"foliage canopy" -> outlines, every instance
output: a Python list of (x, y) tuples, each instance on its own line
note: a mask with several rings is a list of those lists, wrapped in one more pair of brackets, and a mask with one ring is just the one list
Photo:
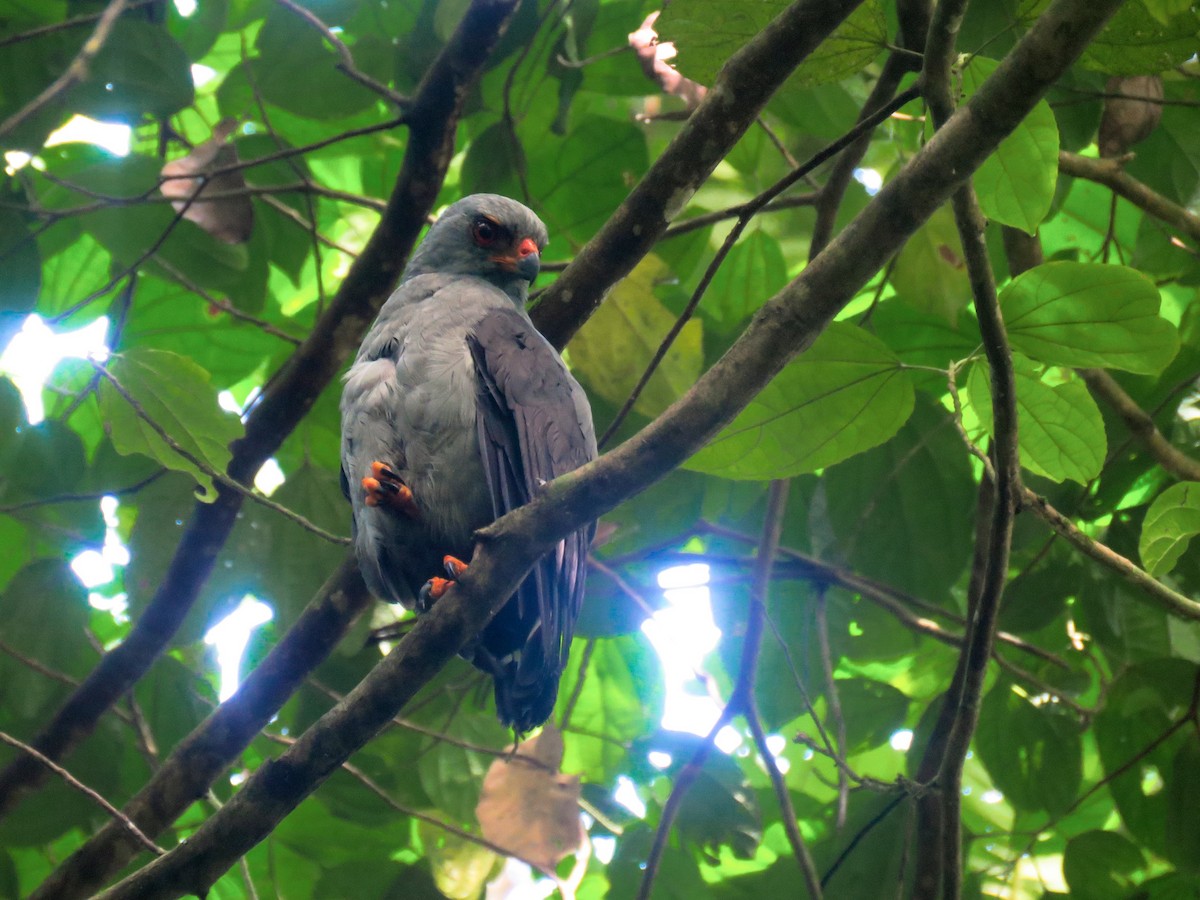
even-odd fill
[[(629, 45), (655, 4), (622, 0), (202, 0), (196, 3), (0, 0), (0, 140), (8, 166), (0, 183), (0, 343), (33, 311), (63, 330), (106, 316), (110, 359), (61, 363), (46, 390), (46, 420), (31, 425), (13, 383), (0, 381), (0, 733), (37, 748), (127, 815), (168, 853), (158, 864), (117, 817), (9, 744), (0, 762), (0, 896), (88, 896), (128, 875), (112, 896), (458, 897), (477, 898), (510, 849), (568, 880), (579, 804), (593, 838), (615, 837), (615, 856), (579, 861), (575, 897), (799, 896), (805, 869), (834, 897), (961, 896), (1200, 897), (1200, 577), (1196, 381), (1200, 368), (1200, 68), (1200, 15), (1189, 0), (977, 1), (945, 37), (955, 3), (674, 0), (653, 25), (678, 56)], [(338, 486), (338, 372), (391, 288), (428, 214), (476, 190), (523, 198), (550, 226), (543, 304), (535, 309), (591, 396), (598, 427), (648, 472), (622, 505), (580, 492), (603, 517), (585, 607), (554, 722), (521, 770), (474, 670), (456, 658), (441, 666), (415, 629), (387, 659), (410, 653), (425, 685), (391, 728), (341, 743), (324, 715), (381, 662), (369, 632), (396, 617), (368, 600), (343, 545), (349, 516)], [(709, 565), (713, 615), (724, 637), (687, 688), (728, 704), (737, 750), (661, 726), (666, 672), (640, 626), (663, 600), (657, 573), (688, 561)], [(670, 419), (687, 460), (638, 442), (675, 413), (714, 407), (708, 381), (759, 333), (787, 350), (761, 364), (763, 385), (705, 419)], [(203, 635), (249, 593), (271, 604), (276, 617), (250, 640), (245, 689), (217, 711), (218, 674)], [(923, 175), (946, 202), (924, 213), (883, 205), (942, 139), (976, 155), (972, 198), (949, 193), (967, 172)], [(1117, 11), (1096, 37), (1047, 61), (1048, 76), (1020, 70), (1021, 50), (1049, 20), (1091, 6)], [(1009, 134), (941, 124), (940, 104), (996, 103), (990, 87), (1042, 76), (1055, 83), (1026, 101)], [(843, 23), (792, 68), (756, 48), (808, 8)], [(126, 597), (126, 617), (91, 604), (68, 561), (118, 540), (130, 558), (91, 598)], [(127, 155), (54, 135), (75, 115), (133, 127)], [(880, 208), (899, 248), (859, 279), (845, 258), (868, 258)], [(796, 298), (831, 259), (838, 307), (826, 316)], [(747, 71), (767, 84), (761, 113), (722, 102)], [(267, 501), (249, 486), (270, 457), (286, 479)], [(203, 839), (229, 819), (223, 843), (245, 847), (221, 863)], [(647, 808), (635, 816), (612, 799), (626, 779)], [(1097, 157), (1100, 132), (1125, 135), (1121, 156)], [(900, 97), (871, 128), (854, 124)], [(171, 869), (189, 843), (195, 868)], [(1019, 484), (1003, 451), (1015, 440)]]

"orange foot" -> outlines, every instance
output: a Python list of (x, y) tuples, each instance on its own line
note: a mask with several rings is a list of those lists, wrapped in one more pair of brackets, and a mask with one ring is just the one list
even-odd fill
[(423, 611), (427, 610), (448, 591), (450, 587), (468, 568), (467, 564), (453, 556), (445, 555), (442, 561), (449, 578), (433, 577), (422, 587), (418, 599), (418, 610)]
[(371, 465), (372, 476), (363, 477), (361, 484), (366, 494), (365, 501), (368, 506), (385, 508), (400, 512), (413, 518), (419, 518), (419, 511), (411, 490), (387, 464), (375, 460)]

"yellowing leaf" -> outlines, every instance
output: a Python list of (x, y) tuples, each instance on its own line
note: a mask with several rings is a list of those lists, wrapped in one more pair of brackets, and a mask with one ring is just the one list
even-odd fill
[(912, 381), (892, 352), (878, 338), (851, 324), (834, 322), (809, 350), (785, 368), (712, 442), (684, 464), (688, 468), (733, 479), (778, 479), (815, 471), (877, 445), (892, 437), (910, 416), (914, 401)]
[[(657, 256), (649, 256), (618, 285), (570, 343), (569, 353), (572, 366), (598, 395), (616, 404), (624, 403), (635, 387), (676, 318), (653, 294), (653, 285), (667, 274), (667, 266)], [(639, 397), (633, 409), (651, 418), (661, 412), (688, 389), (699, 378), (702, 362), (702, 324), (694, 318), (685, 325)]]

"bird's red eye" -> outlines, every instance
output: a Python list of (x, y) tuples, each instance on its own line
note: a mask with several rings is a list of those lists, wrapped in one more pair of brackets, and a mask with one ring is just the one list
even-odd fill
[(489, 246), (495, 242), (500, 236), (500, 229), (495, 223), (485, 218), (479, 218), (474, 222), (472, 230), (473, 237), (478, 246), (484, 247)]

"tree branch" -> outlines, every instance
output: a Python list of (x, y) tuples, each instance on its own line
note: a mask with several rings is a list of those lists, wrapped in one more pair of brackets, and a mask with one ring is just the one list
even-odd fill
[[(929, 846), (920, 846), (917, 879), (920, 891), (940, 888), (944, 900), (959, 900), (962, 884), (961, 774), (976, 725), (988, 665), (994, 653), (996, 623), (1008, 569), (1013, 525), (1020, 491), (1015, 374), (985, 240), (986, 223), (969, 180), (954, 193), (952, 207), (963, 250), (985, 352), (989, 365), (993, 413), (992, 469), (984, 474), (980, 506), (985, 517), (978, 534), (977, 556), (983, 568), (972, 580), (973, 592), (968, 601), (969, 616), (957, 678), (959, 693), (948, 693), (944, 702), (954, 705), (952, 718), (943, 715), (937, 724), (948, 723), (948, 731), (938, 773), (941, 823), (935, 829), (919, 829), (921, 844), (928, 845), (940, 836), (940, 852)], [(942, 0), (935, 10), (927, 45), (923, 78), (930, 109), (938, 129), (946, 125), (955, 110), (950, 79), (958, 33), (966, 5), (965, 0)], [(990, 480), (992, 496), (982, 495)], [(931, 805), (922, 805), (922, 812), (931, 811)]]
[[(158, 835), (206, 791), (221, 773), (231, 766), (310, 673), (326, 658), (371, 600), (351, 551), (282, 639), (240, 685), (239, 690), (175, 747), (144, 787), (125, 805), (121, 813), (150, 835)], [(142, 847), (116, 822), (106, 825), (77, 849), (30, 895), (30, 900), (89, 898), (138, 854)]]
[(1200, 243), (1200, 217), (1187, 209), (1156, 192), (1142, 182), (1125, 172), (1119, 159), (1095, 159), (1060, 150), (1059, 157), (1059, 171), (1065, 174), (1086, 179), (1106, 186), (1116, 194)]
[(1191, 621), (1200, 621), (1200, 604), (1168, 587), (1122, 555), (1080, 531), (1072, 522), (1045, 499), (1027, 488), (1022, 488), (1022, 506), (1032, 511), (1056, 532), (1085, 555), (1118, 574), (1139, 590), (1137, 594), (1147, 596), (1158, 606), (1176, 617)]
[(480, 531), (469, 569), (428, 614), (422, 616), (394, 650), (338, 705), (307, 730), (290, 750), (257, 770), (238, 794), (184, 843), (103, 895), (148, 900), (204, 889), (263, 837), (339, 765), (388, 723), (429, 679), (497, 612), (536, 560), (556, 542), (660, 478), (706, 443), (788, 362), (803, 349), (898, 247), (985, 159), (1071, 63), (1120, 4), (1120, 0), (1055, 0), (972, 97), (808, 268), (761, 308), (744, 334), (686, 395), (634, 438), (592, 463), (547, 485), (535, 500)]
[(88, 77), (91, 63), (107, 43), (116, 21), (128, 6), (128, 0), (111, 0), (99, 18), (95, 28), (65, 71), (32, 100), (0, 124), (0, 139), (2, 139), (60, 96)]
[(129, 834), (144, 848), (159, 856), (166, 852), (159, 847), (136, 826), (131, 820), (96, 791), (81, 782), (65, 769), (32, 747), (0, 730), (0, 741), (27, 755), (58, 776), (68, 785), (88, 798), (103, 809), (119, 827)]
[(1172, 445), (1157, 428), (1152, 417), (1137, 404), (1111, 375), (1100, 369), (1081, 369), (1077, 370), (1094, 394), (1102, 398), (1117, 414), (1133, 434), (1147, 449), (1151, 455), (1168, 473), (1181, 480), (1200, 481), (1200, 462)]
[(755, 120), (769, 98), (795, 68), (862, 0), (797, 0), (728, 60), (711, 88), (667, 148), (596, 236), (581, 250), (557, 281), (543, 294), (533, 313), (534, 322), (551, 343), (560, 349), (598, 306), (608, 288), (629, 273), (666, 231), (668, 225)]
[[(228, 476), (250, 485), (258, 469), (313, 406), (317, 398), (354, 350), (378, 309), (392, 289), (437, 197), (451, 154), (462, 101), (515, 10), (517, 0), (474, 0), (451, 40), (432, 65), (418, 89), (407, 117), (411, 131), (401, 170), (382, 219), (314, 330), (271, 380), (247, 416), (245, 436), (234, 444)], [(187, 615), (231, 531), (242, 502), (241, 494), (225, 489), (213, 503), (197, 503), (159, 589), (122, 644), (110, 651), (31, 743), (49, 758), (61, 758), (91, 731), (100, 715), (145, 673)], [(27, 760), (18, 760), (0, 772), (0, 816), (13, 807), (19, 794), (44, 780), (43, 771)]]

